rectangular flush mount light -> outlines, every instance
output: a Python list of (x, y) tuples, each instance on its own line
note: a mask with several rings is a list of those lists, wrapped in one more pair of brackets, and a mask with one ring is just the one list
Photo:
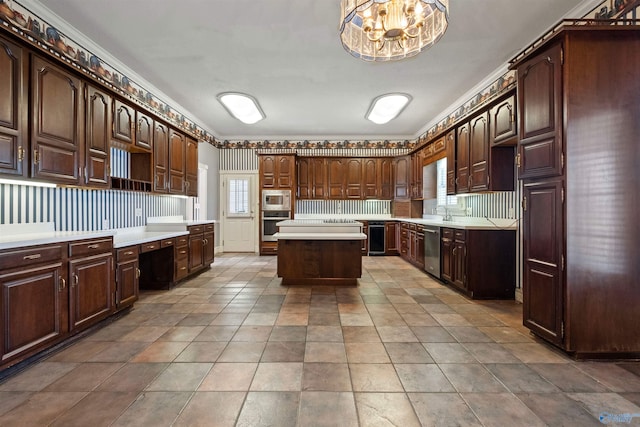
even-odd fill
[(411, 99), (410, 95), (399, 93), (392, 93), (379, 96), (374, 99), (366, 115), (367, 119), (377, 124), (384, 124), (390, 121), (399, 115), (407, 105)]
[(265, 118), (265, 116), (258, 103), (254, 98), (246, 94), (231, 92), (225, 92), (227, 93), (222, 93), (217, 96), (218, 99), (232, 116), (246, 124), (253, 124)]

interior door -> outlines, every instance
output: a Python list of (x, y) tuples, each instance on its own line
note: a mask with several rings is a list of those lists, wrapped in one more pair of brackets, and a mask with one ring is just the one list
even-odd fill
[(256, 174), (226, 174), (223, 175), (221, 192), (224, 196), (224, 202), (222, 208), (222, 244), (224, 252), (256, 252), (257, 227), (257, 211), (258, 201), (256, 189)]

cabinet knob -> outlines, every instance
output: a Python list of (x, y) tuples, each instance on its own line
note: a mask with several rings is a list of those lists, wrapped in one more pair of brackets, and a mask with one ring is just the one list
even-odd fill
[(65, 279), (61, 277), (59, 281), (60, 281), (59, 290), (60, 291), (64, 290), (66, 287), (66, 283)]
[(73, 282), (72, 287), (74, 287), (78, 285), (79, 281), (79, 276), (75, 273), (73, 273)]

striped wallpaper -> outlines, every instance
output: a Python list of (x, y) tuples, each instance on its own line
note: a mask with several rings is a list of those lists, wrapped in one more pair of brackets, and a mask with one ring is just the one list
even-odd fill
[(387, 200), (296, 200), (295, 212), (298, 214), (332, 214), (355, 215), (361, 214), (366, 215), (383, 215), (391, 213), (391, 201)]
[(259, 168), (258, 161), (258, 157), (255, 149), (226, 149), (220, 150), (219, 167), (219, 171), (257, 171)]
[[(186, 215), (186, 198), (181, 198), (118, 190), (95, 190), (75, 188), (49, 188), (9, 184), (0, 184), (0, 224), (9, 224), (43, 222), (54, 222), (56, 231), (93, 231), (106, 229), (144, 226), (147, 216), (159, 216)], [(135, 211), (138, 207), (142, 214), (136, 218)]]

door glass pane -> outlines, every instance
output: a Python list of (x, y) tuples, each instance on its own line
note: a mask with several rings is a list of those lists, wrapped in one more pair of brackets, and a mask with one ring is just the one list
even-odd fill
[(249, 216), (250, 212), (249, 209), (249, 179), (228, 179), (228, 207), (227, 211), (229, 216)]

